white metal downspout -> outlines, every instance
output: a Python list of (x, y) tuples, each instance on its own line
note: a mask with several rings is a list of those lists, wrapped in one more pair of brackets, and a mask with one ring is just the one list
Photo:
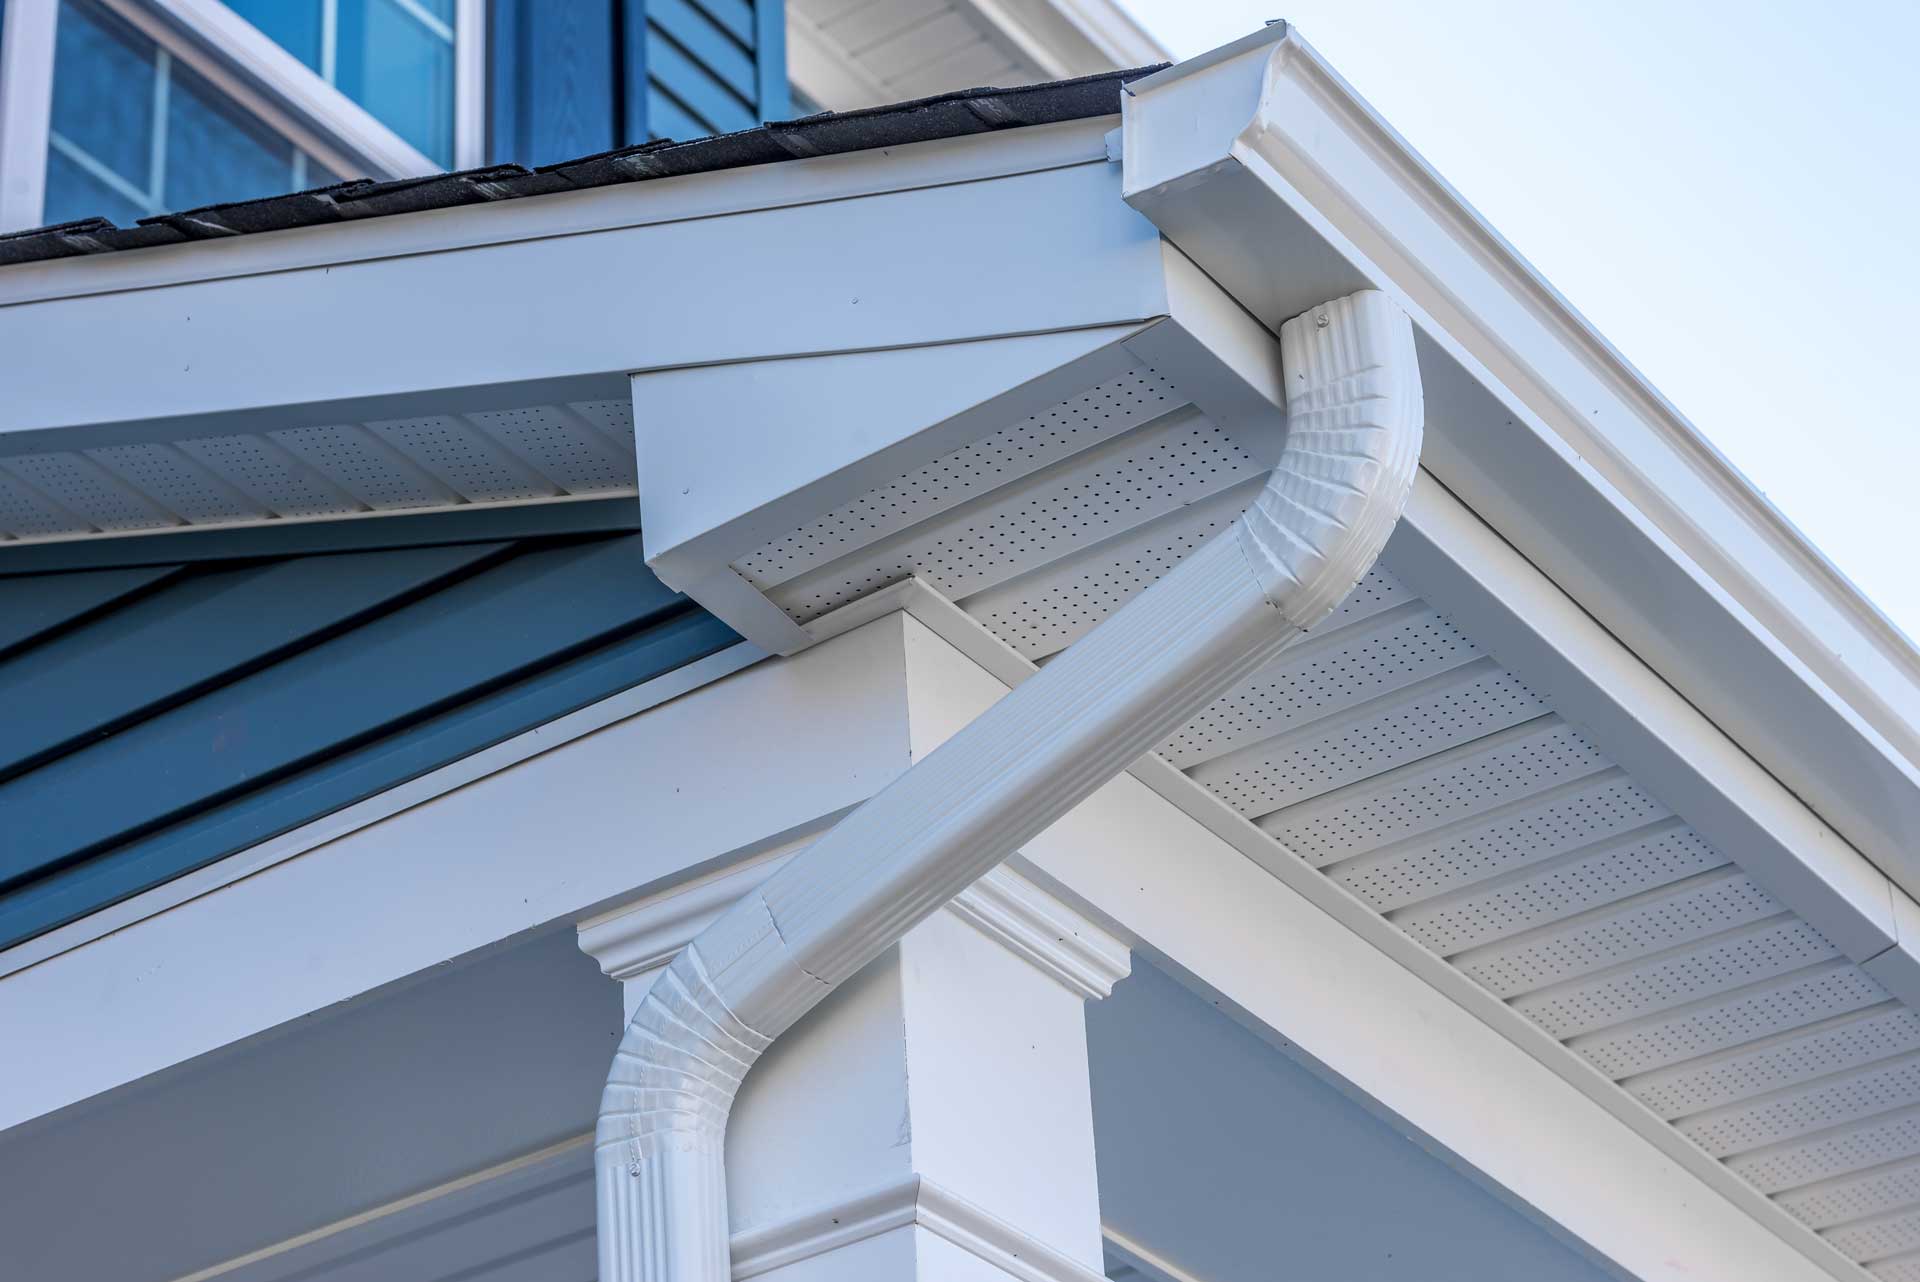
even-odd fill
[(1232, 531), (1212, 540), (855, 811), (706, 929), (668, 965), (637, 1009), (614, 1059), (601, 1104), (595, 1152), (601, 1282), (728, 1282), (730, 1271), (723, 1143), (729, 1110), (744, 1075), (773, 1039), (905, 933), (1325, 617), (1371, 567), (1402, 510), (1418, 462), (1424, 409), (1410, 325), (1386, 295), (1367, 290), (1314, 309), (1281, 328), (1289, 417), (1284, 451), (1266, 487)]

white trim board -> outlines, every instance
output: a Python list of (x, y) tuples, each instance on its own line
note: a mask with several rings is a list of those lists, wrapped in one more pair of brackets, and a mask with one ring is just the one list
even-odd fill
[[(1554, 1225), (1645, 1282), (1816, 1278), (1861, 1282), (1858, 1268), (1516, 1013), (1431, 955), (1304, 863), (1281, 854), (1269, 839), (1177, 771), (1134, 768), (1026, 846), (1024, 857), (1043, 882), (1101, 925), (1217, 994), (1271, 1039), (1293, 1043), (1338, 1079)], [(1007, 685), (925, 626), (909, 630), (916, 738), (955, 732)], [(1209, 810), (1225, 812), (1203, 826), (1192, 821)], [(1408, 1073), (1416, 1065), (1445, 1065), (1445, 1071)]]
[(855, 152), (499, 202), (146, 249), (134, 254), (100, 254), (11, 266), (0, 274), (0, 306), (360, 262), (814, 204), (1106, 161), (1104, 137), (1117, 118), (1102, 118), (913, 144), (883, 152)]
[[(586, 918), (634, 895), (792, 849), (973, 716), (1030, 666), (926, 588), (906, 583), (822, 627), (835, 638), (787, 660), (763, 663), (535, 756), (0, 980), (0, 1022), (45, 1046), (33, 1063), (0, 1062), (1, 1124), (34, 1118), (532, 929)], [(1859, 1278), (1809, 1233), (1519, 1016), (1377, 917), (1170, 767), (1149, 757), (1028, 846), (1020, 869), (1122, 938), (1145, 947), (1286, 1039), (1455, 1157), (1622, 1266), (1646, 1278), (1804, 1278)], [(1448, 1064), (1449, 1072), (1408, 1076), (1406, 1063)], [(888, 604), (915, 608), (865, 620)]]
[(1424, 465), (1888, 874), (1920, 894), (1920, 860), (1909, 839), (1920, 826), (1920, 655), (1523, 261), (1292, 30), (1280, 26), (1126, 86), (1126, 197), (1243, 303), (1268, 322), (1338, 285), (1379, 287), (1405, 307), (1420, 332), (1429, 417)]
[[(1898, 995), (1920, 1007), (1920, 908), (1721, 732), (1482, 523), (1429, 474), (1422, 472), (1385, 560), (1565, 717), (1579, 725), (1610, 756), (1717, 848), (1730, 853), (1776, 898), (1805, 917), (1855, 961), (1875, 964), (1875, 974)], [(918, 580), (908, 580), (865, 597), (807, 626), (818, 642), (899, 609), (908, 612), (1005, 683), (1014, 684), (1033, 670), (1032, 665), (941, 594)], [(1133, 775), (1175, 801), (1221, 837), (1249, 843), (1249, 856), (1270, 849), (1266, 836), (1169, 765), (1150, 755), (1132, 767)]]
[(0, 10), (0, 233), (39, 225), (43, 208), (52, 95), (51, 76), (55, 47), (56, 0), (42, 0), (38, 3), (13, 3)]
[[(550, 235), (448, 252), (427, 253), (0, 307), (0, 341), (25, 354), (0, 421), (9, 449), (72, 449), (617, 398), (634, 370), (944, 343), (1138, 322), (1164, 314), (1166, 287), (1161, 242), (1154, 229), (1113, 197), (1118, 176), (1103, 162), (724, 216), (685, 218), (590, 233)], [(142, 334), (106, 378), (75, 379), (79, 336), (107, 330)], [(259, 344), (258, 334), (334, 305), (352, 308), (357, 323), (317, 327), (301, 344)], [(954, 237), (938, 256), (926, 253), (926, 227), (998, 225), (995, 237)], [(748, 306), (737, 291), (714, 288), (713, 264), (758, 283)], [(566, 196), (482, 206), (512, 213), (515, 206), (566, 207)], [(453, 209), (377, 222), (438, 219)]]

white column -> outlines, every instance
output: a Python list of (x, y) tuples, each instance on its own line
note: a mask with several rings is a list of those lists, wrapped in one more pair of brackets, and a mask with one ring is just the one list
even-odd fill
[[(1130, 967), (1127, 949), (1015, 870), (1002, 866), (910, 934), (779, 1039), (749, 1074), (734, 1108), (727, 1144), (734, 1275), (790, 1282), (987, 1282), (1010, 1277), (1029, 1282), (1090, 1282), (1101, 1277), (1102, 1250), (1082, 1003), (1105, 996)], [(772, 870), (766, 864), (621, 908), (580, 925), (580, 945), (625, 986), (629, 1014), (659, 968), (715, 915)]]

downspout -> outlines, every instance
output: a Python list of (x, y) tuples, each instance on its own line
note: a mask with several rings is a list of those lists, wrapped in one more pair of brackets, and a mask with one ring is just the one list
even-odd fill
[(728, 1282), (731, 1273), (723, 1146), (729, 1110), (744, 1075), (773, 1039), (912, 928), (1331, 612), (1372, 565), (1402, 511), (1417, 465), (1424, 409), (1410, 325), (1385, 294), (1366, 290), (1312, 310), (1281, 327), (1289, 419), (1284, 449), (1268, 483), (1244, 516), (835, 826), (702, 932), (660, 974), (625, 1030), (602, 1097), (595, 1152), (601, 1282)]

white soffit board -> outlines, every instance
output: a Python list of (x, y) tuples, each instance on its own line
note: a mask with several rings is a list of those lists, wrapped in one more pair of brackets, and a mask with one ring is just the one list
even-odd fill
[(1920, 895), (1920, 860), (1911, 839), (1920, 826), (1920, 654), (1418, 156), (1290, 27), (1280, 25), (1126, 86), (1124, 129), (1125, 197), (1257, 316), (1271, 324), (1327, 296), (1370, 285), (1394, 296), (1416, 322), (1428, 407), (1424, 465), (1908, 892)]
[[(1709, 827), (1742, 844), (1723, 850), (1662, 796), (1695, 796), (1664, 773), (1640, 780), (1456, 622), (1447, 600), (1429, 599), (1383, 563), (1322, 626), (1165, 741), (1158, 754), (1269, 835), (1277, 858), (1302, 860), (1671, 1124), (1674, 1143), (1693, 1142), (1859, 1262), (1920, 1248), (1920, 1018), (1861, 966), (1893, 942), (1884, 904), (1859, 908), (1842, 888), (1814, 894), (1782, 871), (1791, 860), (1701, 802)], [(871, 487), (737, 558), (731, 568), (803, 627), (879, 589), (913, 577), (938, 590), (1024, 657), (1042, 664), (1234, 519), (1266, 474), (1261, 445), (1219, 428), (1157, 369), (1135, 360), (1105, 380)], [(1869, 1235), (1861, 1224), (1891, 1215), (1902, 1227)], [(1787, 903), (1783, 884), (1826, 931)], [(1855, 898), (1887, 891), (1872, 875)]]
[[(1152, 309), (1139, 322), (1020, 334), (984, 340), (645, 371), (632, 376), (648, 563), (662, 581), (688, 594), (759, 646), (785, 654), (811, 643), (804, 625), (880, 588), (916, 575), (955, 599), (1003, 586), (1035, 558), (1077, 554), (1123, 536), (1185, 550), (1232, 506), (1239, 488), (1268, 472), (1284, 436), (1284, 393), (1276, 341), (1178, 252), (1156, 243), (1146, 274)], [(1142, 545), (1141, 564), (1163, 553)]]
[(621, 398), (359, 423), (353, 422), (217, 435), (183, 434), (177, 439), (0, 456), (0, 545), (55, 542), (111, 535), (295, 522), (637, 494), (631, 401)]
[(787, 23), (790, 73), (795, 84), (823, 108), (845, 111), (981, 85), (1010, 86), (1158, 63), (1169, 57), (1113, 0), (788, 0)]
[[(1119, 171), (1105, 157), (1100, 119), (645, 184), (281, 234), (20, 267), (0, 289), (0, 339), (29, 354), (0, 409), (0, 545), (291, 521), (330, 521), (481, 505), (544, 503), (636, 493), (629, 372), (749, 363), (808, 365), (817, 354), (926, 349), (1017, 335), (1071, 345), (1075, 332), (1144, 323), (1167, 311), (1161, 243), (1153, 228), (1116, 199)], [(153, 335), (103, 377), (73, 377), (68, 329)], [(262, 327), (350, 294), (356, 319), (284, 350), (254, 341)], [(768, 285), (767, 306), (741, 313), (729, 291), (679, 287), (716, 264)], [(923, 232), (929, 224), (997, 227), (929, 258)], [(844, 247), (814, 273), (790, 270), (794, 243)], [(625, 288), (625, 267), (647, 262), (649, 289)], [(671, 430), (684, 438), (705, 416), (697, 407)], [(502, 324), (501, 298), (517, 301)]]

